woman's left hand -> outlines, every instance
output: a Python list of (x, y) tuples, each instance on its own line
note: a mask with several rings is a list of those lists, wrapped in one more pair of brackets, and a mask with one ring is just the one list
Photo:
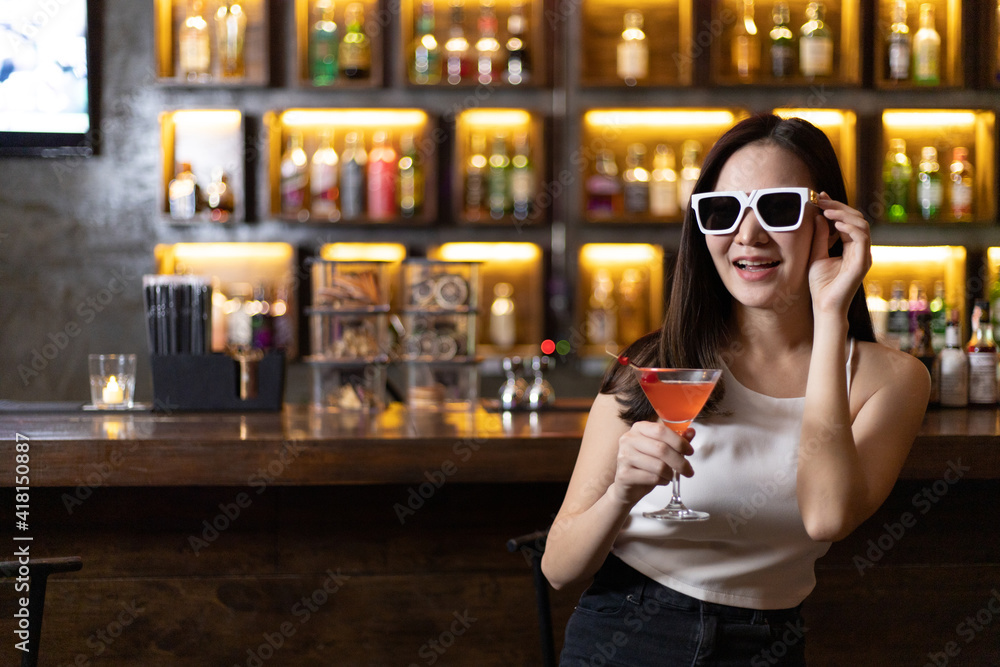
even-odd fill
[[(823, 214), (817, 216), (808, 277), (814, 312), (845, 313), (853, 297), (872, 264), (870, 226), (859, 211), (832, 199), (825, 193), (820, 193), (818, 204)], [(830, 222), (843, 244), (844, 250), (842, 257), (831, 257), (828, 250), (832, 244)]]

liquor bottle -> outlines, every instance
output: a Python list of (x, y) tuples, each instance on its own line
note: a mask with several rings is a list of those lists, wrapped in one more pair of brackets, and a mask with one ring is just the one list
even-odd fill
[(208, 24), (204, 16), (204, 8), (202, 0), (191, 0), (187, 7), (187, 11), (179, 29), (178, 40), (178, 65), (180, 77), (190, 82), (204, 82), (209, 80), (211, 71), (211, 44)]
[(944, 345), (945, 332), (948, 318), (948, 308), (945, 298), (945, 291), (943, 281), (937, 280), (934, 285), (934, 296), (929, 305), (931, 316), (932, 345), (936, 351), (940, 351)]
[(592, 345), (603, 345), (615, 341), (617, 337), (617, 308), (614, 297), (614, 284), (607, 269), (601, 268), (595, 271), (593, 278), (586, 323), (586, 338)]
[(954, 147), (953, 152), (953, 158), (949, 169), (950, 189), (950, 205), (952, 218), (957, 221), (967, 221), (972, 219), (973, 211), (973, 192), (974, 184), (972, 164), (968, 161), (968, 150), (964, 147)]
[(629, 267), (624, 270), (619, 285), (620, 305), (618, 318), (619, 324), (619, 339), (623, 341), (630, 341), (637, 340), (648, 332), (650, 328), (648, 321), (648, 309), (645, 305), (646, 299), (646, 287), (649, 283), (648, 274), (644, 269)]
[(475, 44), (477, 68), (477, 80), (482, 85), (488, 85), (499, 80), (501, 76), (501, 45), (497, 38), (498, 24), (495, 8), (495, 0), (480, 0), (480, 11), (477, 23), (478, 37)]
[(400, 215), (405, 218), (412, 218), (418, 215), (422, 207), (423, 193), (423, 173), (413, 134), (409, 132), (402, 134), (400, 141), (400, 151), (401, 155), (398, 165), (398, 195)]
[(935, 27), (935, 8), (933, 4), (925, 3), (920, 5), (919, 29), (915, 34), (913, 40), (913, 79), (915, 83), (922, 85), (938, 85), (940, 81), (940, 55), (941, 39)]
[(309, 214), (306, 208), (306, 198), (308, 187), (308, 159), (303, 147), (303, 135), (299, 132), (292, 132), (289, 139), (289, 144), (280, 161), (280, 191), (281, 215), (302, 220)]
[(531, 214), (535, 191), (535, 181), (533, 165), (530, 156), (530, 148), (527, 132), (521, 131), (514, 136), (514, 151), (511, 159), (510, 182), (509, 186), (513, 216), (517, 220), (526, 220)]
[(518, 85), (528, 82), (530, 78), (530, 63), (527, 49), (526, 22), (523, 0), (514, 0), (510, 8), (507, 24), (508, 39), (506, 43), (507, 57), (507, 65), (503, 75), (503, 80), (510, 85)]
[(484, 135), (480, 133), (474, 133), (471, 138), (470, 153), (465, 165), (464, 216), (467, 220), (475, 222), (483, 218), (486, 201), (486, 178), (488, 163), (486, 152), (486, 140)]
[(822, 76), (831, 76), (833, 72), (833, 39), (830, 30), (825, 22), (825, 6), (818, 2), (810, 2), (807, 7), (806, 14), (807, 20), (801, 28), (800, 47), (800, 68), (802, 75), (809, 77)]
[(883, 179), (886, 211), (888, 222), (905, 222), (907, 218), (907, 212), (912, 171), (911, 161), (906, 154), (906, 147), (905, 140), (898, 138), (890, 140), (890, 148), (886, 156), (883, 167)]
[(410, 59), (409, 78), (412, 83), (420, 85), (433, 85), (439, 83), (441, 78), (441, 50), (434, 33), (435, 28), (434, 5), (433, 0), (422, 0), (420, 12), (416, 27), (416, 32), (410, 51)]
[(917, 331), (921, 317), (930, 315), (929, 303), (923, 283), (919, 279), (911, 282), (909, 289), (909, 331), (911, 344), (911, 348), (916, 347), (917, 339)]
[(618, 170), (614, 155), (609, 149), (602, 149), (597, 153), (595, 161), (595, 171), (586, 180), (585, 187), (587, 194), (587, 214), (594, 219), (611, 219), (619, 216), (622, 209), (622, 185), (618, 175)]
[(939, 399), (938, 379), (935, 370), (936, 355), (931, 343), (931, 318), (930, 313), (925, 311), (918, 317), (916, 328), (914, 332), (914, 343), (910, 353), (924, 364), (932, 381), (928, 404), (936, 404)]
[(907, 24), (907, 5), (906, 0), (895, 0), (891, 12), (891, 21), (888, 35), (886, 39), (887, 49), (887, 75), (890, 80), (899, 81), (907, 80), (909, 76), (911, 53), (911, 38), (909, 28)]
[(334, 222), (340, 220), (338, 170), (339, 157), (333, 145), (333, 131), (327, 130), (321, 134), (320, 144), (318, 148), (313, 154), (310, 165), (309, 181), (310, 185), (310, 201), (311, 215), (315, 220)]
[(468, 59), (469, 44), (464, 31), (464, 0), (449, 0), (450, 10), (450, 24), (448, 38), (444, 46), (446, 65), (447, 83), (454, 85), (459, 84), (469, 76), (470, 66)]
[(513, 286), (508, 282), (499, 282), (493, 287), (494, 299), (491, 305), (490, 313), (489, 332), (490, 342), (500, 350), (505, 351), (513, 347), (516, 342), (516, 322), (515, 303), (513, 299)]
[(227, 2), (220, 5), (216, 13), (216, 41), (220, 73), (223, 78), (241, 78), (245, 76), (245, 65), (244, 50), (247, 19), (240, 2)]
[(649, 196), (649, 211), (651, 215), (659, 217), (673, 217), (679, 214), (677, 183), (677, 173), (675, 169), (675, 157), (672, 149), (664, 144), (658, 144), (654, 152), (653, 167), (650, 177)]
[(488, 161), (487, 188), (487, 200), (491, 218), (497, 220), (503, 218), (511, 209), (511, 199), (509, 190), (508, 175), (511, 161), (508, 155), (505, 135), (497, 133), (494, 137), (491, 151)]
[(340, 194), (341, 214), (344, 219), (351, 220), (360, 218), (364, 213), (365, 177), (367, 162), (367, 155), (364, 145), (364, 134), (358, 131), (349, 131), (345, 137), (345, 145), (341, 157)]
[(337, 28), (337, 23), (334, 19), (334, 7), (333, 0), (316, 0), (316, 21), (309, 30), (309, 77), (312, 81), (314, 86), (327, 86), (337, 80), (338, 67), (337, 62), (337, 50), (340, 45), (340, 34)]
[(742, 19), (737, 21), (731, 43), (732, 68), (741, 81), (752, 81), (758, 76), (760, 64), (760, 41), (754, 15), (754, 0), (742, 0)]
[(990, 322), (994, 337), (995, 342), (997, 339), (997, 334), (1000, 333), (1000, 280), (993, 280), (990, 285), (988, 297), (990, 308), (991, 318)]
[(209, 213), (210, 220), (215, 223), (224, 224), (231, 220), (235, 210), (235, 197), (227, 175), (222, 166), (212, 167), (209, 183), (205, 190), (205, 198)]
[(397, 195), (396, 180), (398, 165), (398, 156), (392, 145), (388, 132), (384, 130), (377, 130), (373, 136), (373, 146), (368, 156), (367, 202), (368, 206), (368, 217), (375, 221), (384, 221), (394, 219), (397, 214), (396, 193)]
[(924, 146), (921, 151), (921, 157), (917, 179), (917, 201), (920, 208), (921, 216), (924, 220), (936, 220), (940, 212), (943, 195), (943, 189), (936, 149), (932, 146)]
[(168, 202), (170, 217), (175, 220), (193, 220), (197, 210), (198, 195), (199, 195), (197, 182), (192, 170), (191, 163), (179, 163), (176, 175), (168, 185)]
[(649, 212), (649, 185), (650, 175), (644, 164), (646, 149), (642, 143), (633, 143), (628, 146), (625, 163), (626, 168), (623, 174), (623, 191), (624, 209), (626, 213), (643, 215)]
[(682, 165), (679, 184), (679, 206), (686, 211), (694, 188), (701, 172), (699, 161), (699, 156), (701, 149), (701, 145), (698, 141), (688, 139), (682, 145)]
[(627, 85), (632, 86), (646, 78), (648, 74), (648, 62), (649, 56), (648, 45), (643, 28), (644, 19), (642, 13), (636, 10), (630, 10), (624, 14), (624, 29), (617, 47), (617, 74)]
[(346, 30), (343, 38), (339, 46), (338, 59), (340, 72), (349, 79), (364, 79), (369, 77), (371, 66), (371, 46), (370, 39), (364, 31), (364, 4), (357, 2), (352, 2), (345, 8), (345, 22)]
[(985, 301), (976, 301), (972, 316), (972, 335), (966, 347), (969, 364), (969, 404), (995, 404), (997, 400), (997, 348), (992, 335), (992, 329), (989, 325), (989, 304)]
[(958, 315), (957, 309), (947, 321), (944, 347), (939, 354), (935, 367), (938, 383), (940, 404), (945, 407), (964, 407), (968, 405), (969, 399), (969, 364), (968, 359), (959, 342), (960, 338)]
[(770, 52), (772, 76), (779, 79), (793, 75), (794, 58), (792, 45), (794, 37), (790, 24), (790, 10), (787, 2), (779, 1), (774, 3), (772, 11), (773, 28), (770, 32)]
[(878, 282), (873, 281), (866, 284), (866, 301), (872, 321), (874, 331), (877, 341), (881, 343), (886, 343), (887, 331), (888, 303), (882, 295), (881, 286)]
[(910, 348), (909, 327), (909, 305), (904, 293), (904, 285), (902, 280), (895, 280), (892, 284), (890, 300), (889, 299), (886, 332), (886, 344), (890, 347), (907, 352)]

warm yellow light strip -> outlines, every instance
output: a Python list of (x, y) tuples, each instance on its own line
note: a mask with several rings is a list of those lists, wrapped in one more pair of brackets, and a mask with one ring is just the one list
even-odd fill
[(801, 109), (789, 108), (787, 109), (775, 109), (774, 113), (782, 118), (800, 118), (820, 127), (825, 126), (839, 126), (843, 124), (845, 120), (845, 112), (836, 110)]
[(291, 260), (293, 256), (293, 247), (286, 243), (235, 243), (177, 243), (170, 247), (172, 254), (180, 261), (223, 259)]
[(653, 126), (669, 128), (713, 126), (728, 126), (734, 122), (735, 116), (732, 112), (723, 110), (701, 109), (670, 110), (664, 109), (636, 110), (618, 109), (591, 110), (584, 114), (584, 122), (589, 125), (598, 126)]
[(937, 129), (943, 127), (967, 127), (971, 128), (975, 125), (976, 113), (972, 111), (922, 110), (905, 111), (901, 110), (888, 110), (883, 113), (883, 124), (887, 127), (902, 129)]
[(491, 128), (499, 126), (523, 126), (530, 122), (531, 117), (528, 111), (508, 109), (482, 109), (463, 112), (460, 117), (461, 122), (473, 128)]
[(209, 125), (218, 126), (239, 127), (242, 121), (242, 113), (237, 110), (181, 110), (172, 112), (168, 114), (176, 125), (187, 125), (202, 126)]
[(447, 261), (497, 261), (520, 262), (533, 261), (540, 258), (541, 252), (537, 245), (529, 243), (446, 243), (439, 247), (434, 254), (437, 258)]
[(658, 258), (660, 250), (657, 246), (646, 244), (585, 244), (580, 251), (581, 262), (593, 264), (631, 264), (652, 262)]
[(407, 109), (390, 110), (386, 109), (292, 109), (281, 113), (280, 120), (283, 125), (291, 127), (326, 126), (340, 126), (383, 127), (418, 126), (427, 122), (427, 114), (421, 110)]
[(965, 247), (955, 246), (872, 246), (871, 250), (874, 264), (877, 267), (884, 264), (897, 263), (917, 264), (934, 262), (941, 263), (953, 260), (964, 260), (966, 255)]
[(322, 246), (320, 250), (320, 255), (322, 259), (330, 261), (377, 261), (398, 262), (406, 258), (406, 248), (403, 244), (380, 243), (335, 243)]

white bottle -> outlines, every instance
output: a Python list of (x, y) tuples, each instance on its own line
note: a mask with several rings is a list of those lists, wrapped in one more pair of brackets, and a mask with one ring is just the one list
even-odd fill
[(969, 367), (967, 358), (959, 343), (958, 323), (957, 319), (948, 321), (945, 336), (945, 346), (939, 354), (935, 366), (935, 370), (938, 377), (940, 404), (945, 407), (964, 407), (968, 405), (969, 376)]
[(491, 306), (489, 326), (490, 338), (491, 343), (501, 350), (507, 350), (513, 347), (516, 341), (516, 327), (515, 304), (512, 298), (513, 292), (513, 286), (506, 282), (498, 282), (493, 289), (495, 298)]

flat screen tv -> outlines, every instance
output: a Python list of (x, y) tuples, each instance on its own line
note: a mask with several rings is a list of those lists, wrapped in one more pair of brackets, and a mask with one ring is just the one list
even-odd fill
[(93, 154), (98, 146), (96, 141), (98, 89), (99, 0), (0, 0), (0, 156), (29, 156), (52, 157)]

